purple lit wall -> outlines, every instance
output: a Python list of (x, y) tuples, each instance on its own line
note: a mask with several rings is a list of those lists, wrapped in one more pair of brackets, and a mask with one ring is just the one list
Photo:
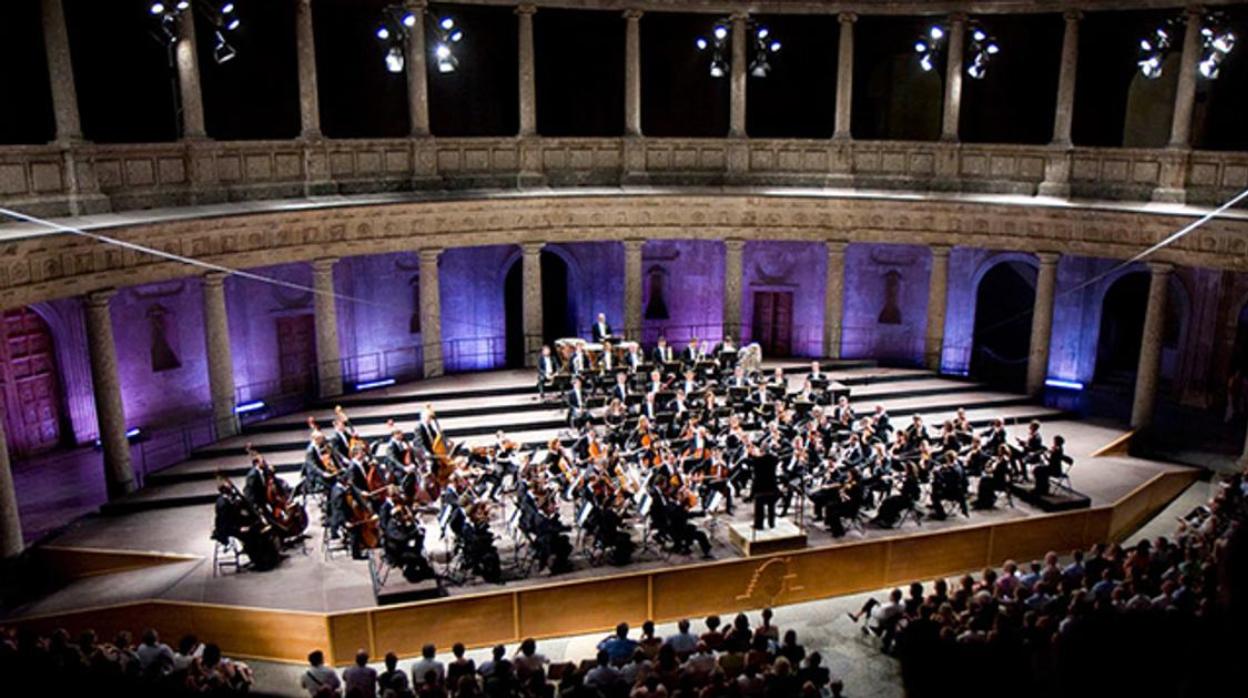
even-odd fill
[(624, 330), (624, 250), (622, 244), (615, 242), (588, 242), (584, 243), (564, 243), (547, 245), (545, 250), (560, 256), (568, 266), (569, 311), (580, 336), (590, 337), (590, 329), (599, 312), (605, 313), (610, 324), (619, 331)]
[(98, 426), (94, 404), (92, 379), (86, 340), (85, 320), (82, 301), (76, 296), (37, 304), (31, 307), (47, 322), (53, 338), (61, 389), (65, 398), (65, 407), (68, 413), (75, 443), (90, 443), (98, 437)]
[(643, 342), (651, 346), (663, 333), (674, 346), (682, 348), (692, 334), (716, 343), (722, 337), (725, 248), (722, 242), (691, 240), (656, 240), (646, 242), (642, 250)]
[(422, 357), (420, 350), (421, 334), (411, 331), (419, 327), (417, 300), (419, 285), (419, 255), (415, 251), (344, 258), (334, 266), (335, 289), (341, 296), (357, 300), (338, 300), (337, 307), (340, 345), (344, 364), (344, 378), (348, 384), (394, 377), (401, 379), (415, 377), (419, 373)]
[(826, 246), (822, 243), (753, 241), (747, 243), (743, 252), (743, 295), (741, 309), (742, 326), (740, 342), (744, 344), (754, 340), (753, 322), (755, 294), (762, 292), (792, 293), (793, 302), (792, 313), (791, 355), (816, 357), (822, 355), (822, 341), (827, 261)]
[(208, 412), (209, 396), (203, 316), (202, 283), (196, 276), (178, 280), (121, 289), (111, 301), (111, 312), (127, 426), (148, 428), (167, 425)]
[(505, 279), (512, 259), (520, 256), (519, 248), (513, 245), (486, 246), (448, 249), (441, 255), (439, 263), (439, 285), (441, 309), (441, 324), (445, 368), (448, 372), (491, 369), (504, 365), (506, 328), (504, 294)]
[(845, 295), (842, 355), (846, 358), (876, 358), (888, 361), (919, 363), (922, 359), (931, 255), (926, 246), (877, 244), (849, 244), (846, 249), (845, 266)]
[(966, 375), (969, 370), (974, 344), (974, 331), (980, 281), (989, 270), (1002, 263), (1028, 266), (1031, 270), (1022, 270), (1020, 275), (1030, 280), (1034, 287), (1037, 263), (1036, 256), (1027, 253), (1001, 252), (976, 248), (955, 247), (950, 251), (945, 327), (941, 369), (943, 373)]
[[(313, 293), (231, 276), (224, 281), (236, 386), (240, 403), (281, 394), (281, 368), (277, 332), (278, 318), (313, 315)], [(311, 265), (299, 263), (251, 269), (254, 273), (310, 288), (313, 283)]]

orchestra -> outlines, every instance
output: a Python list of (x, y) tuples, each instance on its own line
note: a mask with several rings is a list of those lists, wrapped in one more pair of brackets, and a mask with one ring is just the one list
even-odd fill
[[(656, 547), (666, 555), (714, 555), (708, 530), (721, 515), (734, 516), (738, 501), (752, 502), (754, 529), (774, 528), (777, 519), (810, 508), (812, 520), (837, 538), (846, 534), (846, 523), (869, 520), (882, 528), (896, 527), (923, 504), (933, 520), (993, 507), (1013, 483), (1034, 477), (1037, 491), (1047, 492), (1070, 459), (1059, 435), (1046, 447), (1036, 421), (1011, 445), (1002, 419), (976, 434), (964, 411), (935, 427), (915, 413), (903, 429), (894, 429), (883, 406), (860, 413), (816, 361), (805, 376), (789, 378), (780, 367), (764, 374), (758, 345), (738, 346), (727, 336), (711, 351), (709, 342), (694, 338), (677, 354), (663, 336), (649, 353), (613, 332), (600, 314), (590, 342), (573, 339), (542, 347), (536, 370), (542, 399), (561, 395), (568, 428), (543, 444), (520, 444), (499, 430), (490, 444), (473, 448), (450, 441), (431, 405), (424, 408), (410, 430), (388, 420), (386, 435), (370, 443), (360, 438), (342, 408), (336, 408), (326, 431), (311, 416), (300, 485), (291, 489), (255, 451), (242, 493), (223, 480), (214, 539), (236, 538), (253, 550), (257, 569), (274, 565), (283, 544), (303, 534), (308, 519), (299, 499), (319, 503), (326, 538), (362, 558), (374, 553), (410, 581), (442, 577), (498, 583), (534, 570), (557, 575), (571, 570), (578, 551), (592, 564), (628, 565), (638, 551)], [(440, 574), (426, 548), (441, 540), (448, 549)], [(509, 539), (515, 560), (505, 571), (498, 549), (499, 539)]]

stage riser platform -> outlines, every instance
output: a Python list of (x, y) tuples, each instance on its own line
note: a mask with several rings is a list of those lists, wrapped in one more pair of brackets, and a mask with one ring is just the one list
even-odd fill
[(217, 641), (227, 655), (302, 663), (309, 648), (323, 647), (334, 665), (349, 665), (359, 647), (378, 657), (391, 650), (403, 657), (416, 656), (425, 642), (446, 646), (458, 641), (472, 647), (610, 630), (620, 620), (638, 624), (647, 619), (663, 622), (791, 604), (955, 575), (1012, 560), (1036, 559), (1049, 550), (1066, 551), (1109, 540), (1121, 540), (1198, 478), (1198, 470), (1161, 472), (1111, 506), (930, 532), (907, 528), (890, 537), (744, 559), (675, 566), (560, 583), (556, 578), (541, 586), (491, 588), (480, 593), (401, 605), (324, 614), (162, 601), (145, 601), (19, 620), (14, 623), (46, 634), (62, 626), (73, 636), (90, 627), (107, 638), (119, 630), (139, 631), (153, 625), (169, 638), (191, 633)]

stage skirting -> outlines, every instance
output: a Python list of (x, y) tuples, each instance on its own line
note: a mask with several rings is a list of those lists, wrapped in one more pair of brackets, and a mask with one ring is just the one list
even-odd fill
[(979, 570), (1009, 559), (1027, 561), (1052, 550), (1065, 553), (1074, 548), (1125, 537), (1197, 479), (1198, 470), (1160, 473), (1111, 506), (933, 532), (910, 527), (890, 537), (763, 556), (605, 575), (601, 577), (495, 590), (428, 601), (326, 614), (166, 601), (144, 601), (17, 620), (42, 632), (63, 626), (74, 636), (82, 629), (93, 628), (105, 638), (124, 628), (139, 633), (147, 626), (158, 627), (166, 639), (192, 633), (220, 644), (227, 655), (302, 663), (311, 649), (324, 649), (335, 664), (349, 664), (359, 648), (367, 649), (374, 658), (392, 650), (402, 657), (418, 655), (423, 644), (433, 642), (444, 650), (457, 641), (471, 647), (609, 630), (620, 620), (636, 625), (649, 618), (660, 622), (809, 601)]

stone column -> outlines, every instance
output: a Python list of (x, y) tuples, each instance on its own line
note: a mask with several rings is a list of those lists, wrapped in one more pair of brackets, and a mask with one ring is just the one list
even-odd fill
[(623, 15), (626, 20), (625, 66), (624, 130), (626, 136), (642, 136), (641, 123), (641, 76), (640, 53), (640, 32), (639, 23), (643, 13), (640, 9), (628, 9)]
[(337, 258), (321, 258), (312, 262), (315, 292), (314, 297), (317, 360), (320, 397), (325, 398), (341, 394), (343, 390), (342, 372), (333, 271)]
[(196, 45), (196, 38), (192, 7), (181, 13), (178, 23), (179, 39), (175, 48), (175, 52), (182, 111), (181, 118), (182, 138), (191, 140), (207, 138), (206, 132), (200, 76)]
[(542, 344), (544, 333), (542, 309), (542, 292), (541, 253), (544, 243), (526, 243), (522, 246), (522, 291), (523, 329), (525, 340), (525, 366), (536, 366), (537, 354)]
[(1039, 264), (1033, 310), (1026, 381), (1026, 390), (1029, 395), (1036, 396), (1043, 392), (1046, 379), (1050, 348), (1051, 330), (1056, 284), (1057, 265), (1060, 258), (1060, 254), (1049, 252), (1041, 252), (1037, 254)]
[(297, 0), (295, 10), (297, 57), (301, 122), (301, 136), (305, 139), (317, 139), (321, 137), (316, 59), (311, 0)]
[(533, 16), (537, 10), (536, 5), (524, 4), (517, 7), (515, 11), (518, 16), (519, 76), (519, 135), (523, 137), (537, 135), (537, 115), (535, 81), (535, 68), (533, 26)]
[(110, 300), (116, 293), (112, 290), (91, 292), (85, 299), (85, 314), (89, 355), (91, 365), (94, 400), (103, 455), (107, 490), (111, 500), (134, 491), (137, 487), (131, 463), (131, 453), (126, 433), (127, 429), (110, 310)]
[(745, 244), (745, 240), (733, 238), (725, 240), (726, 255), (725, 260), (723, 315), (724, 334), (733, 336), (734, 340), (739, 340), (741, 335), (741, 306), (743, 282), (743, 265), (742, 261)]
[(1186, 9), (1186, 23), (1176, 91), (1169, 146), (1173, 148), (1185, 148), (1190, 147), (1191, 123), (1195, 100), (1197, 72), (1202, 46), (1200, 31), (1202, 19), (1201, 9), (1196, 7)]
[(410, 131), (413, 137), (422, 137), (430, 135), (427, 81), (427, 60), (425, 22), (425, 13), (427, 6), (426, 0), (409, 0), (405, 5), (415, 18), (415, 23), (410, 29), (405, 60), (409, 107)]
[(80, 140), (82, 136), (76, 90), (73, 74), (69, 41), (62, 0), (42, 0), (42, 23), (56, 129), (56, 140), (62, 142)]
[(823, 349), (823, 356), (830, 358), (840, 358), (842, 339), (843, 315), (844, 274), (846, 242), (839, 240), (826, 241), (827, 267), (826, 274)]
[(1241, 468), (1248, 467), (1248, 435), (1246, 435), (1245, 445), (1240, 457), (1238, 460), (1238, 464)]
[(643, 293), (642, 287), (643, 279), (643, 273), (642, 253), (645, 241), (641, 239), (628, 239), (624, 241), (625, 259), (624, 267), (625, 281), (625, 301), (624, 334), (630, 338), (636, 340), (640, 338), (643, 321), (642, 301)]
[(939, 372), (942, 358), (944, 329), (946, 314), (949, 246), (941, 245), (931, 245), (932, 260), (927, 311), (924, 357), (924, 363), (928, 369)]
[(746, 114), (747, 58), (747, 14), (738, 12), (731, 15), (731, 55), (730, 78), (730, 120), (729, 137), (746, 137)]
[(214, 425), (218, 439), (238, 434), (238, 422), (234, 411), (236, 400), (231, 345), (224, 285), (226, 274), (219, 272), (209, 272), (203, 279), (204, 320), (209, 382)]
[(1143, 332), (1142, 336), (1130, 426), (1136, 429), (1144, 429), (1152, 424), (1160, 366), (1168, 286), (1172, 265), (1165, 263), (1149, 263), (1150, 280)]
[(1078, 55), (1079, 29), (1082, 13), (1078, 10), (1071, 9), (1064, 12), (1065, 26), (1062, 47), (1058, 89), (1052, 141), (1052, 145), (1065, 146), (1071, 145), (1071, 134), (1077, 73)]
[(854, 25), (858, 16), (851, 12), (841, 12), (838, 17), (840, 25), (838, 48), (838, 63), (837, 74), (834, 139), (851, 139), (854, 49)]
[(945, 141), (957, 141), (959, 137), (960, 106), (962, 94), (964, 43), (966, 16), (962, 14), (952, 14), (949, 19), (947, 51), (946, 56), (947, 60), (945, 78), (944, 106), (941, 139)]
[(14, 557), (22, 552), (24, 545), (13, 478), (11, 470), (3, 419), (0, 419), (0, 560)]
[(420, 258), (419, 281), (421, 336), (424, 376), (426, 378), (442, 375), (444, 371), (441, 326), (441, 318), (439, 261), (443, 248), (424, 248), (419, 251)]

